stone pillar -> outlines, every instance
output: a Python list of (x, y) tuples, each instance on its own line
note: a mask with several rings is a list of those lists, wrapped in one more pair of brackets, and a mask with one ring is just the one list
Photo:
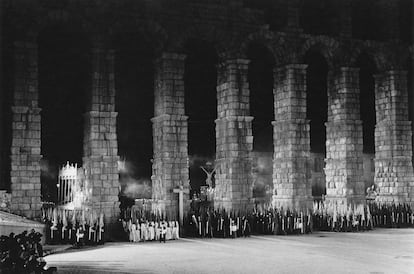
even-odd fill
[[(165, 53), (155, 62), (155, 106), (154, 108), (155, 116), (152, 120), (153, 124), (153, 138), (154, 154), (153, 165), (152, 186), (153, 210), (159, 213), (166, 214), (171, 218), (178, 218), (178, 195), (172, 191), (181, 186), (185, 189), (189, 187), (188, 134), (187, 116), (185, 116), (184, 99), (184, 75), (185, 55), (170, 53)], [(185, 202), (189, 201), (188, 193), (183, 193)]]
[(92, 71), (90, 102), (88, 109), (84, 117), (85, 121), (84, 134), (84, 150), (83, 165), (85, 169), (85, 174), (87, 186), (90, 191), (88, 198), (88, 207), (104, 213), (105, 219), (107, 225), (108, 237), (111, 233), (112, 225), (116, 223), (119, 216), (119, 201), (118, 197), (120, 185), (119, 184), (118, 161), (119, 160), (118, 151), (116, 126), (115, 97), (114, 72), (114, 51), (101, 44), (96, 44), (91, 53)]
[(252, 162), (250, 154), (253, 145), (252, 126), (253, 117), (249, 116), (250, 112), (249, 107), (249, 88), (247, 76), (248, 66), (249, 61), (244, 59), (233, 59), (222, 62), (219, 67), (217, 89), (217, 100), (218, 104), (217, 109), (218, 113), (216, 123), (216, 153), (215, 198), (214, 202), (216, 208), (224, 208), (227, 210), (240, 210), (244, 211), (252, 208)]
[(30, 42), (16, 42), (14, 52), (15, 63), (14, 76), (14, 93), (12, 111), (12, 131), (11, 158), (11, 190), (12, 194), (11, 207), (11, 212), (31, 218), (36, 218), (41, 216), (41, 191), (40, 170), (41, 148), (41, 118), (40, 113), (41, 109), (38, 106), (38, 59), (37, 44)]
[(330, 71), (328, 75), (328, 121), (326, 124), (326, 164), (325, 171), (326, 181), (327, 201), (344, 204), (365, 202), (365, 193), (363, 177), (363, 140), (362, 121), (360, 120), (359, 79), (359, 68), (341, 67), (334, 71)]
[(310, 127), (309, 120), (306, 119), (306, 71), (307, 65), (301, 64), (291, 64), (275, 69), (274, 91), (275, 121), (273, 122), (274, 132), (273, 183), (274, 187), (273, 194), (273, 207), (294, 208), (298, 209), (310, 206), (312, 202), (311, 189), (310, 170), (308, 162), (310, 158)]
[(374, 181), (379, 189), (379, 193), (378, 200), (382, 202), (393, 202), (397, 203), (404, 202), (414, 202), (414, 179), (412, 161), (412, 138), (411, 123), (408, 119), (408, 111), (407, 72), (391, 70), (375, 76), (375, 90), (376, 118), (377, 122), (375, 130), (375, 174)]

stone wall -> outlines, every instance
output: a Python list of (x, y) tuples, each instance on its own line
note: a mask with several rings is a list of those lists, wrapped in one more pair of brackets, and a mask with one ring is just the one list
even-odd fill
[[(310, 50), (316, 50), (324, 56), (331, 69), (337, 67), (338, 63), (352, 64), (361, 52), (368, 52), (380, 70), (390, 66), (399, 67), (403, 56), (408, 56), (409, 45), (395, 39), (398, 35), (395, 17), (395, 4), (382, 1), (381, 5), (390, 13), (383, 25), (388, 38), (376, 41), (362, 41), (353, 37), (350, 0), (339, 1), (340, 34), (330, 37), (305, 33), (301, 25), (300, 0), (288, 1), (286, 7), (287, 19), (284, 27), (276, 30), (268, 26), (264, 10), (246, 7), (244, 1), (178, 1), (172, 5), (163, 2), (107, 0), (103, 6), (99, 1), (69, 1), (64, 5), (58, 5), (52, 0), (38, 1), (2, 1), (6, 25), (1, 35), (11, 41), (24, 40), (15, 44), (14, 86), (13, 90), (12, 121), (11, 171), (12, 211), (30, 217), (40, 216), (40, 109), (38, 105), (37, 54), (36, 35), (49, 26), (60, 23), (75, 31), (81, 29), (92, 36), (102, 36), (109, 41), (119, 33), (133, 30), (154, 43), (157, 54), (163, 49), (184, 53), (186, 42), (194, 38), (212, 43), (221, 57), (227, 58), (219, 68), (217, 88), (216, 155), (217, 170), (216, 179), (216, 206), (231, 209), (244, 209), (251, 205), (252, 183), (250, 154), (253, 140), (249, 107), (249, 87), (247, 81), (248, 61), (237, 57), (245, 56), (249, 43), (260, 42), (272, 52), (278, 65), (289, 64), (276, 70), (274, 93), (275, 104), (273, 174), (274, 195), (273, 204), (277, 206), (294, 207), (306, 206), (311, 199), (309, 125), (306, 115), (306, 66), (302, 65), (305, 54)], [(152, 175), (154, 208), (176, 214), (178, 196), (171, 191), (181, 185), (188, 189), (188, 165), (187, 118), (184, 114), (184, 55), (165, 52), (155, 64), (155, 112), (153, 121), (154, 154)], [(91, 206), (103, 208), (109, 219), (115, 220), (118, 210), (119, 177), (117, 167), (118, 156), (117, 145), (113, 57), (115, 53), (102, 41), (95, 43), (92, 58), (93, 71), (90, 104), (85, 117), (84, 162), (91, 191)], [(377, 77), (376, 106), (377, 112), (375, 169), (375, 183), (380, 187), (380, 201), (413, 201), (414, 191), (413, 184), (411, 127), (407, 117), (406, 75), (398, 71), (387, 71)], [(331, 72), (332, 84), (330, 89), (329, 120), (327, 124), (327, 143), (326, 176), (328, 197), (345, 201), (358, 200), (363, 196), (361, 123), (359, 115), (358, 82), (355, 70), (350, 68), (338, 68)]]
[[(154, 155), (153, 164), (152, 187), (153, 210), (167, 215), (173, 218), (177, 217), (178, 211), (178, 195), (172, 191), (182, 185), (184, 189), (189, 189), (189, 170), (188, 147), (187, 137), (188, 133), (187, 118), (184, 114), (184, 72), (185, 56), (180, 54), (168, 53), (164, 53), (157, 61), (155, 67), (156, 71), (154, 79), (155, 84), (154, 88), (155, 96), (155, 116), (152, 120), (153, 124), (153, 137)], [(187, 204), (189, 199), (188, 194), (184, 194), (184, 200)]]
[(232, 59), (224, 61), (220, 66), (218, 72), (217, 95), (217, 111), (218, 113), (216, 123), (216, 144), (215, 207), (230, 210), (246, 210), (252, 207), (252, 176), (250, 152), (252, 151), (253, 142), (252, 131), (252, 121), (253, 117), (249, 116), (249, 88), (247, 78), (248, 60), (242, 59)]
[(0, 211), (5, 211), (10, 212), (11, 198), (11, 193), (8, 193), (4, 190), (0, 190)]
[(299, 208), (309, 206), (312, 200), (311, 195), (310, 170), (309, 166), (310, 154), (310, 127), (309, 122), (306, 118), (306, 65), (300, 64), (292, 64), (275, 69), (275, 74), (274, 100), (275, 108), (275, 121), (273, 122), (274, 132), (273, 182), (274, 186), (273, 201), (273, 205), (277, 207), (292, 208)]
[(40, 113), (41, 109), (38, 106), (38, 63), (37, 44), (30, 42), (16, 42), (14, 52), (15, 56), (14, 89), (14, 97), (12, 109), (12, 131), (11, 158), (11, 191), (12, 195), (11, 206), (11, 211), (16, 214), (22, 215), (29, 218), (39, 218), (41, 215), (41, 193), (40, 170), (41, 148), (41, 118)]
[(376, 98), (375, 98), (377, 122), (375, 130), (375, 183), (379, 189), (379, 193), (378, 200), (382, 202), (414, 202), (414, 180), (412, 160), (412, 139), (411, 123), (408, 119), (407, 73), (404, 71), (398, 71), (392, 70), (376, 76), (375, 79)]
[(363, 149), (362, 126), (362, 122), (360, 118), (359, 93), (359, 70), (354, 68), (342, 67), (334, 71), (329, 72), (328, 99), (328, 121), (326, 124), (327, 131), (326, 152), (326, 166), (325, 171), (326, 175), (327, 199), (338, 202), (345, 203), (363, 202), (365, 199), (365, 187), (363, 179), (363, 162), (362, 153)]
[(85, 170), (86, 184), (89, 189), (88, 204), (91, 208), (104, 213), (105, 221), (111, 231), (111, 224), (115, 223), (119, 217), (119, 202), (118, 196), (119, 192), (118, 151), (116, 127), (115, 97), (114, 74), (114, 51), (99, 43), (95, 45), (92, 51), (91, 97), (90, 100), (89, 110), (85, 115), (84, 138), (84, 149), (83, 166)]

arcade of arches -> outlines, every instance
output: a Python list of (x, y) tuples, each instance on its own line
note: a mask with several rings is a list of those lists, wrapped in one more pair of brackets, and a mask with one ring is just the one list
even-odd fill
[[(315, 196), (326, 194), (326, 200), (344, 203), (364, 202), (366, 188), (374, 183), (378, 190), (378, 201), (414, 203), (414, 179), (412, 159), (413, 79), (414, 47), (410, 25), (413, 15), (405, 13), (409, 0), (378, 2), (374, 8), (386, 19), (359, 28), (362, 1), (334, 1), (329, 5), (312, 5), (312, 1), (274, 1), (216, 0), (206, 1), (178, 0), (173, 4), (168, 1), (93, 1), (33, 1), (1, 1), (1, 87), (0, 186), (11, 194), (11, 212), (34, 218), (40, 216), (41, 200), (47, 199), (47, 182), (66, 160), (75, 161), (84, 166), (91, 193), (92, 207), (103, 209), (108, 220), (116, 220), (119, 208), (119, 193), (132, 184), (146, 180), (152, 185), (153, 208), (174, 213), (178, 210), (176, 187), (196, 188), (203, 183), (203, 173), (197, 168), (209, 160), (215, 167), (214, 206), (244, 211), (254, 205), (253, 193), (262, 193), (275, 206), (308, 207)], [(120, 174), (117, 163), (126, 158), (132, 167), (128, 176)], [(324, 21), (318, 23), (316, 14), (322, 11)], [(285, 14), (271, 21), (272, 15)], [(378, 35), (369, 35), (378, 28)], [(375, 20), (373, 15), (365, 20)]]

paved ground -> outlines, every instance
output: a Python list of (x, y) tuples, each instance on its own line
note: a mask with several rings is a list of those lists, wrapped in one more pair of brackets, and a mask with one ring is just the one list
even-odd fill
[(376, 273), (414, 273), (414, 229), (377, 229), (373, 231), (360, 233), (340, 233), (320, 232), (309, 235), (295, 236), (253, 236), (249, 238), (229, 239), (183, 239), (162, 244), (156, 242), (140, 243), (108, 243), (101, 247), (90, 248), (50, 255), (45, 258), (50, 266), (58, 266), (58, 273), (212, 273)]

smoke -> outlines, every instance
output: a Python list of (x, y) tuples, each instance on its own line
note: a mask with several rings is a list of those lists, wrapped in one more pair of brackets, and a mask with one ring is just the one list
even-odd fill
[(208, 162), (212, 163), (214, 166), (214, 161), (215, 157), (214, 155), (209, 157), (205, 156), (197, 155), (189, 155), (189, 167), (191, 168), (195, 167), (198, 168), (201, 166), (203, 166)]
[(126, 160), (127, 159), (120, 159), (122, 160), (118, 160), (118, 170), (120, 174), (122, 174), (130, 176), (134, 176), (135, 172), (136, 172), (135, 168), (131, 162)]
[(46, 159), (45, 160), (44, 158), (40, 160), (40, 166), (42, 177), (49, 180), (55, 180), (57, 183), (58, 174), (58, 170), (56, 166), (52, 166), (50, 162)]
[(272, 177), (272, 153), (262, 152), (253, 152), (253, 166), (252, 170), (253, 188), (253, 196), (258, 198), (261, 197), (265, 197), (271, 193), (273, 188)]
[(140, 179), (136, 180), (132, 178), (131, 178), (121, 181), (124, 186), (123, 190), (123, 194), (129, 198), (135, 199), (138, 198), (143, 198), (150, 199), (152, 195), (152, 192), (151, 181), (147, 179)]
[(132, 199), (143, 198), (150, 199), (152, 195), (152, 184), (150, 178), (139, 178), (136, 173), (136, 169), (133, 164), (125, 159), (121, 159), (123, 160), (118, 161), (118, 169), (120, 176), (121, 194), (127, 197)]

